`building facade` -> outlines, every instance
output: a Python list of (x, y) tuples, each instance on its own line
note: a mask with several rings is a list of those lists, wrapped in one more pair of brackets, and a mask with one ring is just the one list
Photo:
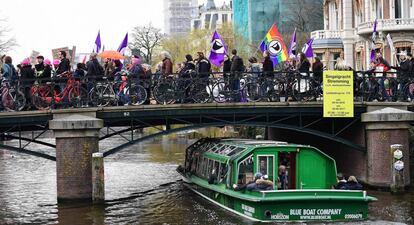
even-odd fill
[[(357, 70), (364, 70), (368, 69), (370, 62), (371, 40), (375, 18), (377, 21), (377, 36), (375, 44), (375, 48), (382, 52), (386, 60), (395, 66), (398, 55), (401, 51), (406, 51), (413, 54), (414, 48), (414, 0), (324, 0), (324, 30), (313, 31), (310, 36), (315, 39), (313, 45), (315, 54), (320, 57), (328, 69), (333, 69), (336, 58), (342, 56), (348, 64)], [(396, 52), (392, 52), (386, 37), (389, 33), (392, 38)]]
[(273, 23), (277, 23), (279, 27), (282, 22), (280, 18), (280, 0), (233, 0), (233, 22), (235, 31), (240, 34), (245, 38), (252, 43), (260, 43), (263, 39)]
[(191, 30), (191, 20), (199, 15), (198, 10), (198, 0), (164, 0), (164, 29), (166, 34), (171, 35), (183, 35), (188, 34)]
[(213, 30), (219, 28), (224, 24), (228, 23), (232, 23), (233, 17), (232, 7), (232, 3), (230, 0), (229, 4), (224, 3), (221, 7), (216, 7), (214, 0), (208, 0), (207, 4), (199, 7), (199, 17), (191, 21), (191, 30), (198, 29), (211, 29)]

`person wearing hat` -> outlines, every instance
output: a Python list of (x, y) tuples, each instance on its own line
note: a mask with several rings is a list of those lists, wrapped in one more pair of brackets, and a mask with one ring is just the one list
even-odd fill
[(259, 191), (273, 190), (273, 187), (274, 185), (272, 181), (270, 181), (268, 175), (263, 175), (261, 178), (256, 181), (257, 186), (256, 190)]
[(45, 61), (43, 56), (40, 55), (36, 57), (37, 63), (35, 66), (35, 75), (39, 84), (46, 82), (46, 80), (50, 80), (51, 76), (51, 64), (50, 60), (48, 60), (49, 66), (46, 66)]
[(30, 58), (26, 58), (19, 64), (21, 65), (20, 76), (24, 88), (24, 92), (26, 100), (26, 106), (29, 106), (31, 102), (31, 88), (34, 83), (35, 79), (35, 73), (33, 68), (32, 67), (31, 63)]
[[(243, 191), (247, 190), (251, 191), (255, 189), (256, 189), (257, 186), (256, 181), (260, 179), (261, 179), (262, 175), (263, 177), (262, 173), (258, 172), (257, 172), (254, 177), (254, 180), (249, 182), (246, 184), (241, 183), (233, 185), (233, 189), (236, 191)], [(242, 175), (239, 175), (239, 180), (242, 180)]]

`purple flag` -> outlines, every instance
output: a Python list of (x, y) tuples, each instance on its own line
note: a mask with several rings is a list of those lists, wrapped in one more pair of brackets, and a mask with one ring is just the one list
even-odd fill
[(309, 58), (313, 58), (314, 56), (312, 45), (313, 44), (313, 40), (312, 38), (308, 40), (308, 41), (303, 48), (302, 51), (308, 59)]
[(294, 58), (296, 55), (295, 56), (294, 51), (296, 51), (297, 42), (296, 31), (296, 27), (293, 34), (293, 35), (291, 39), (291, 40), (289, 48), (288, 53), (289, 58)]
[(101, 49), (101, 42), (100, 31), (98, 31), (98, 34), (95, 41), (95, 44), (93, 52), (95, 53), (99, 53)]
[(118, 50), (117, 51), (121, 53), (123, 56), (128, 45), (128, 33), (126, 33), (126, 35), (124, 39), (118, 48)]
[(371, 62), (375, 61), (376, 55), (375, 48), (375, 44), (377, 28), (377, 19), (374, 20), (373, 29), (372, 40), (371, 49), (371, 53), (370, 58)]
[(210, 62), (214, 65), (218, 67), (220, 67), (222, 64), (224, 60), (224, 56), (228, 53), (228, 48), (224, 41), (217, 32), (216, 30), (212, 38), (212, 43), (211, 41), (212, 46), (209, 58)]

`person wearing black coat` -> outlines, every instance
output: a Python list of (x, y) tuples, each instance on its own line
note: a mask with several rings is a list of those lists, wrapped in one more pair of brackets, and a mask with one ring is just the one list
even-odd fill
[(240, 83), (239, 76), (241, 76), (241, 73), (244, 72), (245, 69), (243, 61), (237, 54), (237, 50), (233, 48), (232, 53), (232, 63), (230, 71), (231, 71), (231, 79), (230, 88), (231, 86), (233, 93), (234, 91), (234, 99), (232, 99), (236, 102), (239, 102), (241, 99), (240, 92), (239, 94), (240, 87)]
[(96, 57), (97, 56), (96, 53), (92, 53), (90, 56), (90, 60), (87, 62), (86, 67), (86, 72), (87, 70), (86, 76), (92, 78), (89, 80), (100, 80), (100, 77), (102, 77), (104, 72), (103, 68), (98, 61)]
[(300, 73), (307, 73), (305, 74), (309, 75), (310, 66), (311, 66), (309, 61), (305, 55), (304, 53), (300, 53), (300, 59), (299, 63), (298, 70)]
[(230, 69), (232, 73), (239, 73), (244, 72), (245, 68), (242, 58), (241, 58), (237, 55), (237, 51), (235, 48), (232, 52), (232, 62), (231, 69)]
[(412, 70), (412, 65), (411, 61), (408, 60), (406, 52), (401, 52), (400, 55), (400, 66), (398, 67), (390, 67), (394, 69), (395, 69), (399, 72), (398, 75), (400, 85), (399, 86), (399, 94), (400, 92), (399, 100), (403, 100), (403, 101), (407, 99), (407, 94), (405, 88), (406, 85), (412, 75), (411, 76)]
[(264, 61), (263, 62), (263, 74), (266, 76), (272, 77), (273, 76), (274, 68), (273, 61), (271, 60), (269, 52), (267, 50), (263, 52)]
[(191, 74), (191, 73), (195, 72), (196, 68), (196, 66), (193, 61), (193, 57), (190, 55), (188, 54), (184, 57), (186, 57), (186, 61), (183, 68), (180, 72), (180, 77), (183, 78), (190, 78)]
[(223, 73), (227, 73), (231, 72), (231, 68), (232, 62), (227, 54), (226, 56), (225, 54), (223, 65)]
[(22, 66), (20, 70), (20, 77), (22, 81), (22, 83), (24, 87), (24, 92), (26, 100), (26, 106), (29, 106), (31, 103), (31, 88), (34, 83), (35, 79), (35, 72), (31, 64), (22, 65)]
[(66, 58), (66, 52), (64, 51), (60, 51), (58, 54), (59, 60), (60, 58), (60, 63), (56, 72), (57, 75), (61, 74), (65, 72), (69, 72), (71, 69), (70, 65), (70, 61)]
[(199, 77), (201, 78), (205, 78), (209, 77), (211, 70), (211, 64), (209, 60), (205, 58), (204, 54), (201, 52), (196, 53), (198, 54), (197, 65), (196, 63), (197, 72), (199, 73)]
[(313, 77), (314, 77), (317, 82), (321, 83), (323, 78), (323, 68), (324, 66), (319, 57), (315, 57), (315, 61), (312, 66)]

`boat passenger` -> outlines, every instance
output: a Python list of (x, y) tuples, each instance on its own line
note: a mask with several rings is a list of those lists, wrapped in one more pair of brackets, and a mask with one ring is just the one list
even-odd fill
[(334, 186), (335, 189), (341, 189), (346, 186), (347, 181), (344, 176), (340, 173), (338, 173), (337, 176), (337, 185)]
[(256, 188), (256, 181), (262, 177), (262, 174), (259, 172), (255, 174), (255, 176), (254, 180), (247, 183), (248, 184), (244, 184), (240, 181), (243, 179), (239, 179), (239, 183), (233, 185), (233, 189), (236, 191), (245, 191), (246, 189), (250, 191), (251, 191)]
[(342, 188), (340, 189), (351, 190), (363, 190), (363, 186), (359, 183), (358, 182), (355, 176), (350, 176), (348, 179), (348, 180), (345, 186)]
[(217, 176), (215, 170), (216, 169), (213, 169), (209, 178), (208, 181), (209, 184), (217, 184)]
[(262, 175), (262, 178), (257, 180), (256, 183), (257, 185), (255, 190), (253, 191), (260, 191), (273, 190), (273, 184), (274, 186), (273, 182), (268, 179), (268, 175), (264, 175), (263, 177)]
[(280, 165), (278, 169), (278, 188), (279, 190), (283, 190), (287, 189), (287, 181), (286, 166), (282, 165)]

